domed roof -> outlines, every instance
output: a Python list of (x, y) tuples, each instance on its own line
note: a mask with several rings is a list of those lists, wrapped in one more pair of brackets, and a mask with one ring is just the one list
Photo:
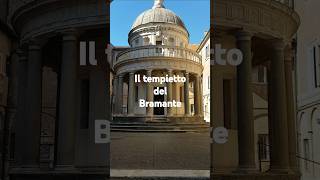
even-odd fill
[(155, 0), (155, 2), (153, 8), (145, 11), (138, 16), (133, 24), (132, 29), (133, 29), (141, 25), (157, 22), (164, 23), (168, 23), (177, 25), (183, 27), (185, 30), (186, 28), (183, 22), (180, 17), (170, 10), (166, 9), (163, 5), (163, 0)]

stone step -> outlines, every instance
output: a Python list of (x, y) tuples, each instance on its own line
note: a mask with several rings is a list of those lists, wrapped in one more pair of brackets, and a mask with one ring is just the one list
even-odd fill
[(125, 177), (121, 178), (110, 178), (110, 180), (209, 180), (210, 178), (194, 177), (188, 177), (190, 178), (186, 177), (134, 177), (132, 178), (128, 177)]
[(209, 125), (205, 124), (182, 124), (158, 123), (152, 124), (154, 123), (132, 123), (134, 124), (126, 123), (112, 123), (111, 126), (111, 131), (121, 132), (208, 132), (210, 129)]
[(170, 133), (168, 132), (177, 133), (194, 132), (207, 132), (207, 131), (191, 130), (158, 130), (152, 129), (154, 130), (142, 129), (111, 129), (112, 132), (133, 132), (150, 133), (163, 133), (167, 132)]
[(123, 179), (130, 180), (209, 180), (210, 173), (209, 170), (124, 170), (112, 169), (111, 172), (111, 180), (125, 180)]

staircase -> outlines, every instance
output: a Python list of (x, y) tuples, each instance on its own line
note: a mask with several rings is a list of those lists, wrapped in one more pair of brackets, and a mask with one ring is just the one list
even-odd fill
[(173, 132), (177, 133), (192, 132), (209, 132), (210, 128), (210, 125), (206, 123), (182, 123), (180, 124), (172, 123), (165, 121), (151, 121), (153, 122), (137, 123), (111, 123), (111, 131), (114, 132), (155, 132), (153, 133), (162, 132)]

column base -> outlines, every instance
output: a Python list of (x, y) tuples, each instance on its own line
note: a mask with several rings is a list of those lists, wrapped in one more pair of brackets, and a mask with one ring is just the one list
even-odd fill
[(20, 176), (12, 176), (11, 175), (10, 180), (106, 180), (107, 176), (108, 177), (110, 176), (100, 175), (22, 175)]
[(254, 167), (241, 167), (237, 168), (234, 172), (233, 170), (233, 173), (240, 174), (255, 174), (259, 172), (258, 169), (257, 169)]
[(271, 168), (268, 172), (275, 174), (289, 174), (298, 173), (296, 172), (295, 172), (292, 170), (288, 168), (284, 169), (278, 168)]
[(38, 168), (26, 168), (20, 167), (12, 168), (10, 172), (10, 180), (104, 180), (109, 177), (110, 177), (110, 174), (109, 167), (94, 167), (92, 168), (88, 167), (78, 168), (71, 166), (59, 166), (51, 170), (41, 170)]
[(257, 173), (249, 174), (235, 173), (225, 174), (221, 174), (211, 173), (211, 180), (258, 180), (256, 179), (263, 180), (298, 180), (300, 179), (300, 175), (298, 174), (282, 174), (264, 173), (259, 173), (255, 172)]

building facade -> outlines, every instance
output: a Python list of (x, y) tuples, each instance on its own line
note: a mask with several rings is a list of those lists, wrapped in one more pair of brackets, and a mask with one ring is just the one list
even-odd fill
[(210, 32), (205, 32), (205, 35), (198, 48), (197, 51), (201, 56), (202, 58), (202, 64), (204, 68), (202, 74), (202, 92), (203, 98), (202, 96), (203, 110), (204, 119), (206, 122), (210, 122), (210, 76)]
[[(9, 149), (2, 155), (5, 164), (2, 163), (3, 179), (23, 180), (30, 179), (102, 179), (109, 176), (109, 144), (95, 144), (95, 119), (111, 119), (109, 99), (109, 78), (110, 68), (105, 51), (105, 46), (109, 41), (109, 6), (108, 1), (61, 1), (9, 0), (1, 1), (0, 8), (1, 25), (0, 38), (0, 59), (1, 89), (1, 104), (8, 102), (6, 122), (1, 118), (2, 127), (6, 127), (6, 138), (2, 138)], [(95, 55), (97, 62), (97, 66), (79, 64), (80, 55), (79, 46), (81, 42), (89, 44), (89, 41), (95, 41)], [(8, 65), (9, 75), (9, 93), (7, 101), (2, 93), (6, 86), (2, 83), (6, 78), (6, 65)], [(13, 31), (12, 37), (7, 34), (3, 27)]]
[[(180, 17), (164, 7), (163, 1), (155, 1), (154, 6), (137, 17), (128, 36), (128, 40), (130, 47), (124, 50), (116, 53), (113, 63), (113, 68), (115, 75), (113, 86), (114, 89), (113, 122), (158, 122), (181, 123), (191, 122), (198, 123), (202, 123), (203, 119), (202, 106), (202, 79), (201, 79), (203, 68), (201, 56), (195, 51), (190, 48), (189, 39), (189, 33)], [(155, 83), (135, 82), (135, 75), (151, 77), (183, 77), (187, 80), (183, 82), (166, 83), (162, 84), (157, 82)], [(147, 102), (181, 102), (181, 107), (143, 107), (139, 106), (141, 98)], [(153, 90), (158, 87), (162, 89), (167, 88), (167, 95), (154, 95)]]
[[(227, 50), (235, 48), (241, 50), (243, 57), (242, 63), (236, 67), (231, 64), (222, 65), (215, 61), (211, 67), (212, 84), (211, 95), (211, 113), (213, 121), (210, 125), (214, 128), (223, 126), (229, 130), (228, 142), (224, 144), (212, 143), (212, 164), (211, 177), (219, 179), (241, 179), (245, 180), (256, 179), (286, 179), (295, 180), (299, 179), (299, 172), (297, 164), (296, 152), (294, 100), (292, 74), (292, 41), (300, 22), (298, 15), (293, 8), (293, 1), (286, 1), (272, 0), (268, 1), (254, 0), (247, 1), (231, 0), (216, 0), (211, 6), (211, 35), (213, 33), (212, 46), (219, 44)], [(264, 137), (261, 136), (262, 145), (270, 147), (268, 154), (270, 160), (266, 172), (259, 172), (256, 153), (258, 144), (257, 129), (261, 131)], [(253, 74), (267, 74), (267, 77), (259, 76)], [(225, 156), (217, 156), (217, 154), (225, 154)], [(256, 81), (260, 77), (262, 82)]]
[(310, 0), (308, 1), (296, 1), (296, 11), (298, 12), (301, 19), (301, 24), (297, 34), (296, 70), (297, 104), (297, 123), (299, 152), (298, 152), (300, 168), (302, 176), (301, 180), (315, 180), (320, 178), (320, 145), (319, 141), (320, 137), (320, 112), (319, 108), (320, 96), (319, 82), (320, 78), (319, 70), (320, 56), (320, 32), (319, 34), (320, 26), (319, 19), (315, 17), (319, 16), (318, 6), (320, 6), (320, 2), (316, 0)]
[[(9, 158), (10, 158), (8, 154), (10, 146), (9, 145), (9, 140), (11, 123), (7, 123), (12, 121), (14, 118), (15, 110), (12, 106), (14, 101), (8, 101), (13, 94), (10, 88), (8, 90), (8, 86), (12, 87), (18, 84), (13, 84), (11, 80), (14, 80), (15, 78), (10, 72), (13, 70), (7, 64), (11, 63), (10, 60), (11, 53), (14, 46), (13, 39), (15, 39), (14, 33), (8, 25), (7, 22), (8, 11), (6, 8), (8, 3), (9, 2), (5, 0), (0, 2), (0, 135), (0, 148), (1, 146), (0, 155), (1, 159), (0, 164), (0, 179), (4, 179), (8, 177), (9, 162)], [(9, 68), (7, 71), (7, 65)]]

